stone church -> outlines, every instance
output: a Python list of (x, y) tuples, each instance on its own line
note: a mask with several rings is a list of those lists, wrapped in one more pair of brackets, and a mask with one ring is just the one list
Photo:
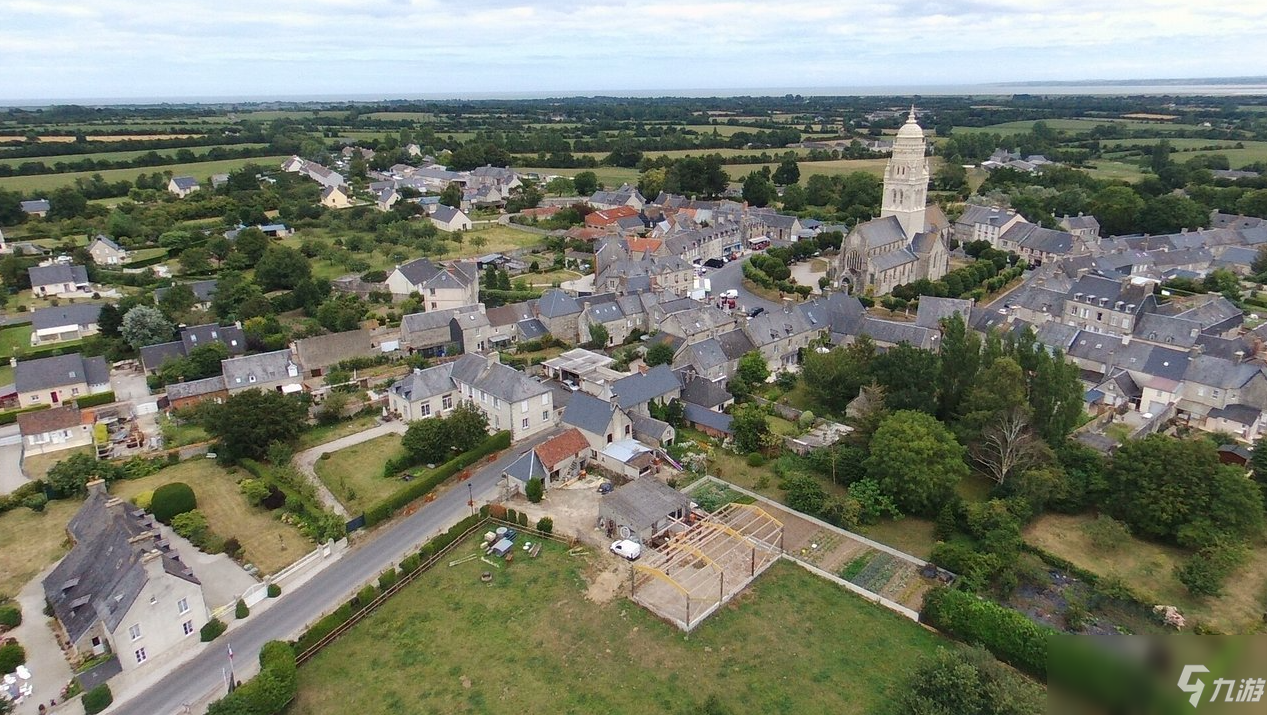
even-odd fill
[(937, 205), (926, 206), (927, 188), (930, 177), (929, 166), (925, 153), (925, 139), (912, 107), (909, 117), (897, 134), (884, 177), (881, 218), (857, 224), (848, 234), (839, 255), (836, 276), (855, 294), (885, 295), (891, 292), (894, 287), (923, 278), (936, 281), (948, 272), (949, 258), (947, 239), (951, 226)]

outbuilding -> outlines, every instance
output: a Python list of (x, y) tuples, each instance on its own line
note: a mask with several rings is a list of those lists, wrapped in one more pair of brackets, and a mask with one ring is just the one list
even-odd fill
[(686, 519), (690, 509), (690, 501), (687, 496), (653, 477), (642, 477), (617, 488), (601, 498), (599, 509), (600, 524), (610, 538), (625, 538), (645, 543), (667, 530), (673, 525)]

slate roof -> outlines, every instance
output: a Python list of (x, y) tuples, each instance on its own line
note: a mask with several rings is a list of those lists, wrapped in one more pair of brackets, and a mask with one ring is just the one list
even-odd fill
[(20, 393), (54, 388), (76, 384), (83, 382), (90, 386), (109, 384), (109, 367), (103, 357), (84, 358), (81, 354), (71, 354), (18, 362), (14, 376), (15, 389)]
[(226, 389), (223, 375), (219, 375), (198, 380), (167, 384), (166, 393), (169, 400), (184, 399), (222, 391)]
[(459, 209), (441, 204), (438, 204), (432, 212), (431, 217), (434, 219), (443, 223), (450, 223), (460, 217), (465, 218), (465, 215)]
[(106, 492), (103, 484), (93, 484), (85, 502), (67, 526), (76, 544), (42, 583), (46, 597), (55, 615), (73, 641), (80, 640), (97, 622), (103, 622), (108, 631), (116, 630), (149, 580), (144, 561), (148, 557), (161, 558), (164, 572), (195, 584), (200, 583), (190, 569), (181, 562), (177, 553), (159, 539), (158, 528), (150, 516), (130, 503), (111, 498)]
[(17, 414), (17, 422), (21, 435), (28, 436), (42, 434), (58, 430), (64, 430), (79, 427), (82, 423), (82, 414), (79, 408), (67, 405), (63, 405), (58, 407), (30, 412), (25, 412)]
[(109, 237), (103, 234), (97, 234), (89, 245), (88, 247), (90, 251), (93, 245), (97, 243), (101, 243), (107, 247), (107, 248), (117, 252), (126, 252), (120, 246)]
[(30, 313), (32, 327), (37, 330), (43, 330), (66, 326), (85, 326), (97, 323), (103, 304), (76, 303), (64, 306), (42, 308)]
[(49, 201), (44, 199), (39, 200), (21, 201), (20, 204), (22, 211), (29, 214), (49, 211), (51, 207)]
[(609, 426), (616, 409), (615, 405), (587, 393), (577, 392), (573, 396), (564, 411), (562, 418), (563, 423), (579, 428), (589, 433), (601, 436), (606, 435)]
[(182, 176), (178, 177), (172, 177), (171, 181), (179, 190), (189, 190), (187, 189), (198, 187), (198, 182), (194, 177), (186, 176)]
[(520, 321), (515, 324), (519, 335), (519, 339), (523, 341), (531, 341), (543, 337), (549, 332), (546, 326), (539, 319), (533, 318), (526, 320)]
[(809, 332), (814, 330), (801, 311), (785, 309), (767, 311), (753, 318), (749, 318), (746, 324), (746, 332), (755, 344), (764, 345), (772, 343)]
[(864, 241), (863, 245), (869, 248), (874, 248), (900, 242), (905, 243), (908, 239), (897, 217), (892, 216), (874, 219), (858, 224), (854, 229)]
[(90, 283), (86, 268), (80, 265), (71, 265), (53, 264), (55, 265), (29, 267), (28, 271), (32, 286), (38, 286), (60, 284), (64, 283), (79, 284)]
[(734, 398), (726, 389), (724, 380), (714, 381), (700, 377), (684, 380), (681, 398), (684, 403), (692, 403), (713, 409)]
[(628, 409), (632, 407), (680, 390), (680, 386), (669, 365), (658, 365), (643, 373), (638, 373), (615, 381), (611, 386), (615, 401), (621, 408)]
[(222, 360), (223, 372), (226, 386), (230, 389), (247, 388), (254, 384), (266, 383), (291, 378), (299, 382), (299, 377), (290, 375), (291, 366), (296, 368), (291, 351), (286, 349), (276, 351)]
[(143, 368), (147, 371), (157, 370), (161, 365), (169, 360), (182, 358), (186, 355), (184, 344), (180, 341), (171, 341), (142, 347), (139, 352)]
[(530, 449), (504, 469), (503, 474), (514, 478), (525, 483), (534, 478), (545, 479), (549, 473), (539, 457), (535, 449)]
[(904, 342), (920, 348), (929, 349), (933, 347), (936, 331), (921, 327), (912, 323), (906, 323), (877, 319), (868, 316), (864, 318), (858, 333), (867, 335), (877, 342), (897, 345)]
[(1223, 328), (1241, 324), (1245, 315), (1237, 306), (1221, 296), (1217, 296), (1201, 304), (1178, 313), (1177, 317), (1192, 320), (1201, 324), (1204, 330), (1215, 328)]
[(409, 374), (397, 381), (391, 386), (390, 391), (405, 400), (410, 402), (422, 399), (427, 399), (455, 391), (456, 387), (451, 377), (451, 370), (452, 362), (423, 369), (415, 369)]
[(921, 327), (938, 330), (941, 328), (941, 320), (957, 313), (962, 316), (965, 324), (970, 320), (973, 301), (969, 300), (928, 296), (924, 296), (919, 299), (916, 320), (916, 324)]
[(296, 340), (294, 346), (295, 358), (304, 370), (324, 369), (347, 359), (372, 355), (373, 349), (370, 331), (363, 329), (359, 329)]
[(1038, 252), (1059, 255), (1064, 255), (1070, 253), (1076, 244), (1077, 238), (1072, 233), (1045, 228), (1036, 224), (1024, 223), (1016, 223), (1000, 236), (1000, 242), (1007, 241), (1016, 242), (1019, 247)]
[(636, 479), (617, 488), (610, 493), (602, 497), (603, 506), (617, 515), (617, 519), (621, 524), (629, 526), (636, 532), (649, 528), (669, 515), (689, 508), (689, 497), (673, 489), (654, 477)]
[(1262, 410), (1243, 404), (1230, 404), (1225, 407), (1211, 409), (1207, 416), (1211, 418), (1223, 419), (1244, 425), (1251, 425), (1262, 417)]
[(633, 436), (641, 441), (656, 442), (661, 442), (668, 438), (673, 431), (673, 427), (667, 423), (634, 411), (630, 416), (632, 427)]
[(1197, 355), (1191, 359), (1183, 377), (1186, 381), (1222, 389), (1241, 388), (1262, 372), (1260, 365), (1244, 362), (1237, 362), (1207, 355)]
[(619, 321), (623, 321), (625, 317), (618, 303), (616, 302), (606, 302), (595, 305), (590, 305), (586, 311), (591, 322), (598, 323), (609, 323)]
[(908, 249), (902, 248), (877, 255), (869, 259), (869, 267), (879, 274), (899, 267), (917, 261), (918, 257)]
[(986, 206), (967, 204), (956, 223), (969, 225), (980, 224), (987, 224), (995, 226), (1000, 226), (1018, 214), (1014, 210), (991, 206)]
[(415, 313), (404, 316), (401, 323), (401, 335), (407, 340), (410, 334), (440, 329), (449, 326), (454, 315), (463, 310), (468, 309), (478, 310), (477, 306), (469, 306), (467, 307)]
[(531, 302), (520, 302), (486, 309), (486, 314), (489, 320), (490, 325), (499, 327), (514, 324), (518, 322), (535, 318)]
[[(217, 280), (205, 280), (182, 284), (189, 286), (199, 303), (210, 303), (216, 290)], [(155, 299), (160, 301), (171, 287), (163, 287), (155, 290)]]
[(490, 360), (478, 355), (465, 354), (451, 364), (451, 373), (455, 382), (467, 384), (507, 402), (519, 402), (549, 392), (548, 388), (519, 371), (506, 365)]
[(1135, 336), (1150, 341), (1185, 348), (1195, 345), (1201, 333), (1201, 323), (1183, 318), (1155, 313), (1149, 313), (1141, 316), (1133, 332)]
[(553, 289), (546, 292), (538, 299), (537, 308), (539, 315), (548, 318), (553, 318), (579, 314), (582, 310), (581, 305), (572, 297), (558, 289)]
[(1098, 220), (1094, 216), (1088, 215), (1084, 215), (1072, 216), (1066, 215), (1059, 221), (1068, 231), (1090, 229), (1098, 231), (1100, 227)]
[(425, 258), (421, 258), (399, 265), (396, 269), (413, 285), (417, 286), (422, 285), (437, 277), (442, 273), (447, 273), (461, 285), (468, 285), (475, 277), (476, 269), (473, 263), (465, 263), (461, 262), (453, 264), (453, 271), (449, 272), (444, 265), (438, 265)]
[(246, 338), (243, 330), (236, 326), (221, 326), (214, 323), (188, 327), (181, 330), (180, 335), (186, 355), (196, 348), (212, 342), (217, 342), (225, 345), (231, 357), (243, 354), (246, 350)]
[(715, 337), (688, 345), (683, 356), (684, 361), (692, 365), (702, 372), (725, 365), (728, 359), (719, 342)]
[(688, 423), (699, 424), (727, 434), (732, 433), (731, 426), (733, 419), (731, 415), (721, 413), (691, 402), (683, 402), (684, 418)]

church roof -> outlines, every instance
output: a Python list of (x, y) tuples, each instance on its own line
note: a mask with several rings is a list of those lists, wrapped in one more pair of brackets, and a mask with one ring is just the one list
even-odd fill
[(894, 216), (889, 216), (872, 220), (858, 224), (854, 229), (862, 240), (863, 248), (874, 248), (907, 241), (907, 237), (898, 218)]
[(922, 129), (918, 124), (916, 120), (915, 111), (914, 107), (912, 106), (907, 120), (897, 133), (897, 138), (912, 138), (923, 139), (924, 137)]
[(906, 248), (900, 249), (881, 254), (871, 258), (869, 263), (872, 270), (878, 274), (917, 261), (917, 257)]

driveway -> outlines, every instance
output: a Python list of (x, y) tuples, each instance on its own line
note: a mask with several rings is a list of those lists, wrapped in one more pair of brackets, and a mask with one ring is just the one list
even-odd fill
[(319, 478), (315, 471), (315, 464), (323, 454), (333, 452), (389, 434), (404, 434), (407, 429), (407, 423), (398, 420), (381, 424), (358, 433), (337, 439), (301, 452), (293, 457), (292, 463), (313, 484), (323, 505), (346, 519), (350, 514)]
[(259, 582), (225, 554), (207, 554), (197, 549), (186, 539), (177, 535), (169, 526), (159, 524), (164, 538), (168, 540), (180, 555), (181, 560), (193, 570), (195, 575), (203, 585), (204, 599), (208, 607), (213, 610), (230, 603), (234, 603), (248, 588)]
[(47, 705), (50, 699), (60, 699), (61, 690), (69, 681), (73, 674), (43, 613), (45, 602), (42, 580), (55, 568), (50, 566), (25, 585), (16, 597), (21, 607), (23, 622), (9, 634), (15, 638), (24, 646), (26, 654), (26, 664), (32, 675), (33, 694), (13, 711), (21, 715), (36, 715), (40, 703)]
[(138, 368), (130, 368), (125, 370), (113, 370), (111, 376), (111, 386), (117, 401), (131, 403), (138, 426), (148, 440), (162, 433), (157, 422), (157, 410), (142, 414), (141, 405), (153, 402), (144, 373)]
[[(231, 641), (242, 681), (255, 674), (259, 649), (269, 640), (295, 638), (312, 622), (342, 604), (366, 583), (432, 538), (471, 513), (466, 489), (447, 489), (432, 503), (423, 505), (413, 514), (383, 526), (368, 539), (294, 590), (284, 592), (276, 605), (256, 614), (231, 631)], [(164, 715), (181, 712), (185, 703), (197, 703), (210, 696), (223, 695), (224, 640), (218, 640), (187, 661), (171, 663), (167, 673), (143, 691), (122, 691), (115, 694), (115, 704), (108, 712)], [(474, 474), (468, 481), (473, 487), (476, 502), (481, 504), (497, 496), (503, 470), (527, 449), (538, 445), (560, 432), (556, 430), (540, 434), (503, 452), (499, 458)]]
[(22, 447), (20, 435), (17, 424), (0, 427), (0, 494), (8, 494), (30, 480), (25, 475), (21, 468)]

